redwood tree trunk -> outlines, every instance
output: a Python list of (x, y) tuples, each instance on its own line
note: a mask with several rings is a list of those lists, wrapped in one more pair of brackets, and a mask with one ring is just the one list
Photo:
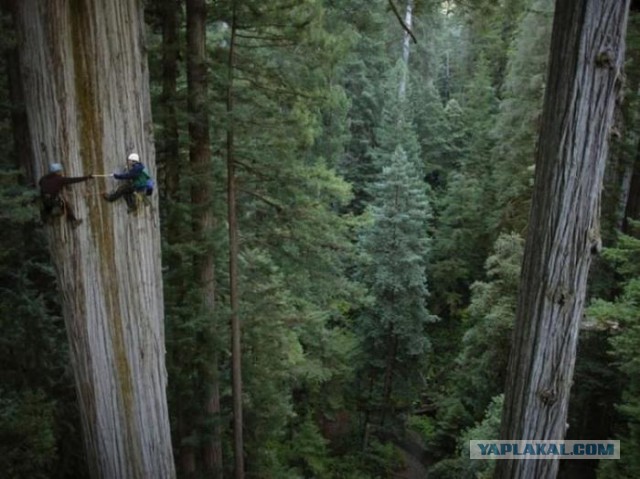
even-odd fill
[(234, 478), (243, 479), (245, 475), (244, 454), (242, 383), (241, 321), (239, 315), (238, 265), (239, 249), (239, 237), (236, 204), (235, 147), (234, 116), (234, 94), (233, 90), (235, 59), (236, 25), (236, 3), (233, 1), (233, 9), (228, 61), (228, 79), (226, 112), (228, 117), (227, 124), (227, 187), (228, 218), (229, 254), (229, 268), (232, 352), (232, 378), (234, 457)]
[(178, 63), (180, 50), (179, 33), (179, 27), (181, 4), (181, 0), (162, 0), (159, 8), (162, 24), (162, 91), (159, 109), (161, 113), (160, 121), (162, 137), (159, 141), (158, 155), (159, 169), (163, 170), (163, 181), (165, 197), (172, 202), (177, 201), (177, 192), (180, 178), (179, 133), (177, 114), (177, 100)]
[[(629, 1), (567, 0), (557, 3), (551, 45), (551, 62), (536, 161), (535, 186), (524, 259), (502, 421), (501, 439), (563, 439), (565, 435), (569, 395), (573, 374), (578, 332), (584, 306), (587, 277), (593, 251), (599, 240), (599, 203), (614, 107), (624, 55), (624, 39)], [(534, 478), (554, 478), (557, 474), (559, 460), (498, 460), (495, 477), (505, 479)]]
[[(93, 478), (168, 478), (175, 477), (165, 390), (163, 306), (157, 196), (151, 197), (152, 205), (141, 209), (137, 215), (127, 215), (124, 203), (105, 203), (97, 193), (110, 186), (99, 180), (73, 186), (68, 195), (83, 223), (73, 230), (62, 219), (46, 227), (52, 259), (55, 265), (69, 341), (89, 466)], [(25, 100), (34, 156), (34, 177), (40, 176), (51, 162), (62, 162), (68, 175), (110, 172), (122, 167), (128, 152), (137, 151), (152, 173), (156, 170), (144, 42), (142, 3), (138, 1), (59, 0), (55, 1), (22, 0), (15, 3)]]
[[(408, 79), (409, 65), (409, 61), (411, 38), (409, 32), (405, 30), (403, 33), (402, 52), (403, 70), (399, 88), (399, 98), (404, 100)], [(412, 26), (413, 12), (413, 0), (407, 0), (405, 11), (404, 23), (407, 29), (411, 30)]]
[[(212, 199), (212, 181), (213, 177), (210, 140), (210, 134), (206, 39), (206, 29), (207, 9), (205, 0), (186, 0), (187, 24), (187, 62), (190, 157), (194, 182), (191, 192), (194, 238), (197, 243), (204, 248), (195, 261), (195, 279), (200, 288), (202, 300), (201, 306), (204, 315), (209, 318), (210, 329), (214, 329), (215, 287), (214, 253), (212, 245), (214, 222)], [(220, 439), (221, 435), (219, 423), (220, 406), (218, 376), (218, 359), (214, 345), (210, 345), (210, 368), (213, 372), (208, 378), (210, 382), (205, 388), (208, 396), (202, 406), (202, 415), (212, 415), (214, 425), (208, 440), (204, 443), (202, 448), (205, 473), (217, 478), (222, 476), (222, 451)]]

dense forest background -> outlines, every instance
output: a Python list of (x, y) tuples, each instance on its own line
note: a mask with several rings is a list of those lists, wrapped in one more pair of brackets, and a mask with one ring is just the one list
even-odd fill
[[(468, 460), (468, 440), (497, 438), (534, 175), (534, 157), (545, 89), (554, 5), (553, 0), (449, 1), (327, 0), (211, 1), (195, 11), (179, 0), (146, 1), (147, 45), (155, 131), (162, 234), (169, 411), (178, 478), (231, 477), (234, 466), (233, 321), (241, 323), (243, 435), (247, 478), (488, 478), (494, 472), (492, 462)], [(38, 193), (33, 179), (12, 16), (4, 8), (0, 28), (0, 328), (0, 470), (10, 478), (75, 478), (88, 476), (60, 299), (38, 211)], [(640, 77), (640, 19), (633, 3), (629, 19), (623, 101), (618, 102), (602, 202), (601, 232), (604, 249), (590, 271), (587, 311), (582, 323), (569, 414), (568, 439), (621, 439), (622, 460), (561, 464), (561, 477), (640, 478), (640, 445), (640, 124), (638, 120)], [(206, 36), (204, 63), (189, 48), (196, 20), (202, 22)]]

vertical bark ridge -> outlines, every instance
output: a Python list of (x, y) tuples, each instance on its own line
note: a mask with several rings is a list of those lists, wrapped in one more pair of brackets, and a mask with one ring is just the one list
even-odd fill
[[(127, 215), (123, 203), (105, 203), (99, 196), (100, 189), (112, 189), (116, 184), (104, 179), (71, 187), (69, 197), (83, 224), (74, 229), (61, 220), (47, 227), (50, 246), (63, 299), (63, 308), (69, 339), (90, 471), (94, 478), (174, 478), (165, 387), (163, 309), (156, 196), (151, 198), (152, 208), (145, 208), (136, 215)], [(129, 151), (137, 151), (154, 177), (155, 167), (148, 88), (148, 73), (145, 59), (141, 3), (137, 1), (105, 2), (90, 0), (63, 0), (56, 2), (26, 0), (17, 4), (17, 14), (22, 74), (26, 92), (25, 99), (34, 149), (34, 174), (38, 178), (52, 161), (62, 162), (68, 175), (109, 172), (120, 168)]]
[[(628, 2), (601, 2), (597, 0), (577, 0), (557, 3), (554, 21), (550, 68), (541, 133), (536, 154), (536, 174), (529, 230), (523, 265), (516, 323), (509, 368), (501, 435), (502, 439), (563, 439), (566, 431), (568, 401), (573, 373), (579, 326), (584, 306), (587, 276), (591, 261), (591, 248), (598, 229), (600, 195), (617, 88), (617, 78), (622, 67), (625, 28)], [(496, 478), (553, 478), (557, 474), (558, 460), (535, 461), (498, 461)]]

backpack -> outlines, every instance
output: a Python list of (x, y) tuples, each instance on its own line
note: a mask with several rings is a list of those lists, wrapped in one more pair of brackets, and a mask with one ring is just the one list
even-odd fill
[(146, 191), (146, 194), (149, 195), (153, 192), (154, 183), (145, 166), (133, 183), (134, 188), (139, 191)]

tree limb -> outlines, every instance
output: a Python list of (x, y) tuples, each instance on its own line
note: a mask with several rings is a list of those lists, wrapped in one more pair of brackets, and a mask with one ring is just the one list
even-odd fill
[(247, 190), (246, 189), (238, 188), (239, 191), (260, 200), (275, 209), (279, 212), (283, 212), (283, 207), (272, 200), (256, 192)]
[(392, 0), (388, 0), (388, 2), (394, 14), (404, 30), (410, 35), (413, 41), (413, 42), (417, 44), (417, 40), (415, 36), (408, 26), (407, 26)]

